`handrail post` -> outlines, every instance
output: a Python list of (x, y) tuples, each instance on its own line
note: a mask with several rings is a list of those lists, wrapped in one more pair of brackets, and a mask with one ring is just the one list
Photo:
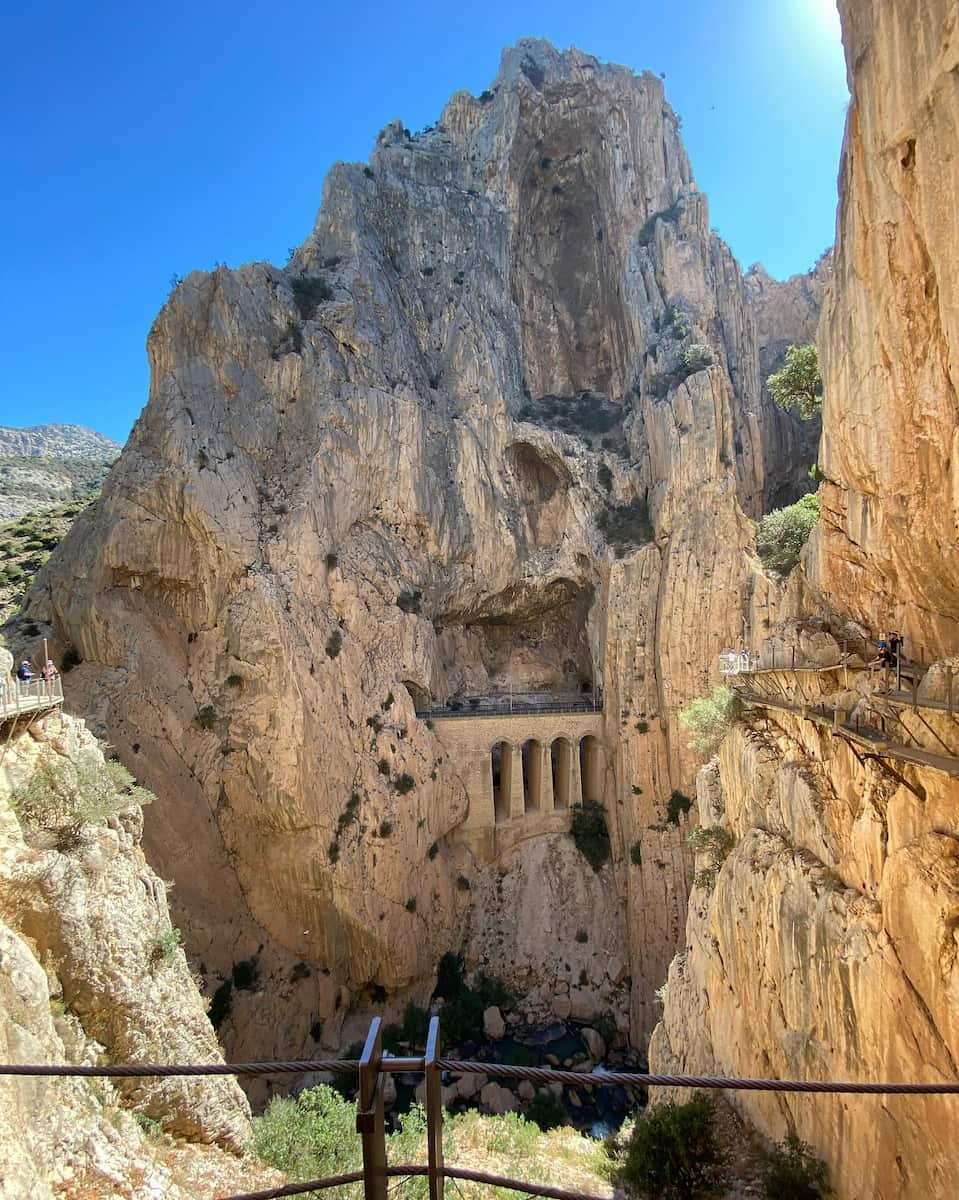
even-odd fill
[(430, 1200), (444, 1200), (443, 1116), (441, 1077), (437, 1062), (440, 1055), (440, 1037), (439, 1018), (435, 1016), (430, 1019), (424, 1061), (426, 1090), (427, 1141)]
[(953, 669), (950, 665), (945, 668), (946, 674), (946, 696), (947, 712), (951, 717), (953, 710)]
[(361, 1134), (363, 1163), (365, 1200), (387, 1200), (387, 1188), (384, 1096), (383, 1077), (380, 1072), (382, 1053), (382, 1040), (381, 1019), (375, 1016), (371, 1023), (359, 1066), (359, 1093), (357, 1102), (356, 1129)]

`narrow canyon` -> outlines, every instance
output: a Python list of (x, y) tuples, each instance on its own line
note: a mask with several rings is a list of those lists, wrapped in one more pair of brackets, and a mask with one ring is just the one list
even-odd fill
[[(150, 397), (98, 500), (80, 514), (6, 630), (11, 649), (77, 664), (64, 673), (65, 710), (13, 739), (0, 790), (8, 800), (45, 760), (103, 761), (91, 730), (155, 798), (137, 819), (113, 815), (96, 849), (64, 851), (0, 807), (0, 1009), (11, 1012), (44, 985), (78, 1016), (16, 1018), (46, 1055), (148, 1055), (186, 1011), (177, 1051), (242, 1061), (310, 1059), (360, 1039), (370, 1017), (430, 1004), (445, 955), (503, 982), (524, 1025), (603, 1022), (619, 1047), (655, 1072), (793, 1079), (956, 1081), (959, 1056), (959, 724), (951, 688), (959, 663), (959, 15), (952, 0), (839, 0), (851, 95), (840, 176), (837, 241), (806, 274), (777, 282), (758, 264), (745, 273), (711, 223), (661, 79), (528, 38), (507, 49), (488, 91), (453, 94), (434, 125), (414, 134), (397, 120), (380, 131), (368, 162), (333, 166), (312, 231), (287, 261), (194, 272), (175, 284), (149, 335)], [(737, 1093), (728, 1100), (761, 1140), (797, 1133), (827, 1164), (839, 1200), (959, 1195), (955, 1098)], [(183, 1136), (235, 1151), (273, 1085), (216, 1080), (188, 1093), (157, 1083), (148, 1112)], [(815, 492), (822, 514), (791, 573), (769, 571), (757, 555), (757, 522)], [(822, 417), (783, 411), (766, 385), (793, 347), (814, 343), (822, 370)], [(693, 749), (681, 711), (724, 683), (737, 709), (714, 753)], [(103, 974), (83, 919), (99, 904), (120, 948)], [(906, 639), (897, 673), (867, 665), (890, 629)], [(587, 810), (603, 823), (604, 853), (584, 853), (573, 824)], [(175, 924), (191, 965), (159, 969)], [(22, 1115), (0, 1104), (0, 1124), (13, 1138)]]

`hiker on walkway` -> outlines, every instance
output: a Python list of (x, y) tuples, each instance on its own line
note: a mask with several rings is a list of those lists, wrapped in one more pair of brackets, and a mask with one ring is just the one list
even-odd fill
[(903, 643), (902, 635), (896, 631), (892, 631), (887, 634), (889, 649), (892, 661), (890, 665), (897, 666)]
[(887, 639), (880, 639), (877, 645), (878, 652), (875, 658), (866, 665), (870, 668), (885, 668), (895, 664)]
[(49, 682), (57, 678), (59, 673), (52, 660), (48, 659), (41, 671), (41, 675), (44, 681)]
[(23, 660), (17, 672), (17, 678), (23, 682), (29, 682), (36, 678), (29, 660)]

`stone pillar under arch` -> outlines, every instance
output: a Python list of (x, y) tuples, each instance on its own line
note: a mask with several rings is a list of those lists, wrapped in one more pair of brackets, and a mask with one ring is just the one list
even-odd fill
[(540, 774), (540, 811), (545, 813), (554, 812), (554, 800), (551, 746), (550, 740), (540, 741), (540, 761), (541, 765)]
[(583, 798), (581, 767), (581, 761), (578, 743), (571, 749), (570, 760), (570, 806), (581, 805)]

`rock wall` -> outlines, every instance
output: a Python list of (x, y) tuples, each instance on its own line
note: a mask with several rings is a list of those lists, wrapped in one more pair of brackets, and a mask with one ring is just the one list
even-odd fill
[(959, 646), (959, 556), (955, 552), (959, 522), (959, 268), (955, 251), (959, 168), (954, 150), (959, 134), (959, 16), (950, 0), (882, 4), (879, 0), (844, 0), (840, 4), (851, 94), (840, 180), (841, 193), (834, 280), (825, 309), (819, 339), (825, 394), (821, 466), (827, 478), (822, 490), (823, 522), (812, 562), (815, 584), (839, 611), (852, 614), (874, 629), (898, 625), (927, 663)]
[[(710, 889), (694, 889), (683, 950), (670, 967), (664, 1012), (649, 1047), (652, 1069), (806, 1079), (955, 1081), (957, 1071), (959, 984), (955, 928), (959, 907), (959, 782), (946, 772), (869, 751), (781, 709), (765, 708), (725, 739), (718, 761), (699, 774), (700, 820), (729, 830), (736, 842)], [(957, 513), (955, 477), (959, 415), (954, 384), (959, 286), (954, 250), (959, 182), (954, 154), (959, 123), (959, 35), (955, 5), (839, 0), (853, 97), (847, 124), (835, 266), (819, 336), (825, 388), (821, 453), (823, 520), (805, 557), (812, 587), (798, 574), (770, 610), (776, 645), (798, 644), (801, 660), (829, 647), (825, 628), (879, 632), (896, 623), (905, 630), (910, 658), (951, 657), (928, 670), (919, 697), (942, 697), (957, 647)], [(771, 1139), (795, 1131), (828, 1161), (840, 1200), (952, 1196), (959, 1187), (953, 1131), (959, 1108), (954, 1097), (810, 1097), (741, 1094), (734, 1102)], [(890, 742), (917, 736), (934, 752), (956, 754), (956, 721), (941, 711), (890, 711)], [(803, 677), (806, 697), (850, 709), (878, 686), (851, 670)], [(770, 681), (798, 699), (797, 680), (781, 673)]]
[[(223, 1061), (183, 951), (172, 942), (165, 883), (148, 868), (139, 846), (143, 818), (135, 806), (105, 818), (38, 827), (29, 820), (21, 791), (37, 771), (103, 773), (103, 755), (81, 721), (53, 714), (5, 735), (0, 777), (0, 1059), (5, 1062), (57, 1063)], [(195, 1194), (186, 1177), (235, 1190), (250, 1177), (234, 1156), (212, 1148), (192, 1154), (188, 1142), (217, 1143), (235, 1153), (243, 1150), (251, 1134), (248, 1103), (233, 1079), (124, 1081), (28, 1078), (5, 1081), (0, 1102), (0, 1196), (51, 1198), (69, 1187), (96, 1189), (97, 1196), (162, 1194), (176, 1197)], [(177, 1144), (143, 1132), (132, 1115), (183, 1140)]]
[[(698, 886), (692, 893), (684, 952), (670, 966), (663, 1017), (650, 1043), (650, 1065), (656, 1071), (798, 1079), (953, 1081), (959, 1054), (955, 922), (959, 909), (959, 830), (955, 818), (956, 781), (938, 772), (861, 758), (850, 745), (782, 712), (769, 712), (759, 728), (734, 731), (725, 741), (718, 763), (700, 775), (699, 813), (702, 824), (728, 829), (737, 841), (710, 890)], [(795, 1132), (828, 1162), (838, 1197), (851, 1200), (954, 1195), (959, 1183), (952, 1133), (959, 1109), (955, 1097), (811, 1096), (731, 1093), (735, 1105), (770, 1139)]]
[[(146, 820), (152, 858), (176, 882), (176, 914), (215, 988), (239, 961), (256, 963), (257, 992), (235, 989), (221, 1031), (233, 1055), (305, 1054), (318, 1020), (333, 1046), (348, 1008), (386, 990), (391, 1005), (428, 995), (437, 959), (466, 936), (468, 901), (458, 877), (483, 884), (483, 869), (449, 836), (466, 817), (469, 793), (414, 703), (515, 687), (605, 687), (608, 766), (604, 791), (615, 854), (607, 888), (611, 945), (627, 947), (635, 1041), (652, 1027), (651, 997), (682, 934), (689, 863), (680, 828), (664, 822), (669, 792), (691, 786), (697, 764), (675, 731), (678, 707), (706, 687), (714, 654), (742, 634), (751, 525), (776, 487), (767, 470), (770, 422), (782, 422), (761, 392), (755, 314), (737, 262), (713, 233), (659, 80), (530, 40), (507, 51), (493, 87), (479, 99), (457, 92), (434, 128), (411, 137), (398, 121), (381, 132), (369, 164), (335, 165), (313, 231), (284, 270), (263, 264), (191, 274), (171, 295), (150, 334), (151, 397), (95, 510), (81, 518), (36, 585), (28, 611), (61, 646), (76, 646), (84, 661), (67, 679), (68, 692), (161, 798)], [(590, 867), (565, 855), (571, 893), (588, 886)], [(554, 987), (566, 981), (558, 955), (543, 947)], [(526, 872), (540, 851), (526, 846), (510, 859)], [(628, 851), (641, 838), (651, 851), (636, 868)]]

